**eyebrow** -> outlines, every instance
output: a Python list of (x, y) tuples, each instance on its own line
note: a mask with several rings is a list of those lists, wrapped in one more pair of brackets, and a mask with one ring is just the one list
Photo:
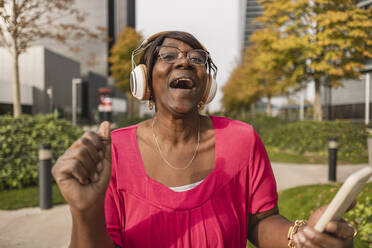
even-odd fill
[(177, 44), (173, 43), (170, 43), (166, 44), (161, 44), (164, 46), (168, 46), (176, 48), (178, 48)]

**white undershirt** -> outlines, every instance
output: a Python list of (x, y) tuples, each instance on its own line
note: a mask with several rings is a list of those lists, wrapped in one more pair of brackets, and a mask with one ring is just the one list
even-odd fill
[(182, 192), (190, 190), (196, 187), (203, 182), (204, 179), (201, 179), (203, 180), (190, 184), (181, 186), (174, 187), (170, 187), (168, 188), (176, 192)]

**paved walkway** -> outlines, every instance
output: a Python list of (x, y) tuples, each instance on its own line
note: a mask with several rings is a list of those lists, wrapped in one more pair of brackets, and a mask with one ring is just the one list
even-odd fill
[[(0, 211), (0, 248), (64, 248), (68, 246), (71, 229), (71, 217), (67, 205), (60, 205), (48, 210), (41, 210), (38, 208), (30, 208), (11, 211)], [(301, 185), (324, 183), (328, 182), (328, 167), (321, 165), (298, 165), (279, 163), (273, 163), (273, 168), (278, 184), (278, 190), (281, 190)], [(337, 169), (337, 181), (343, 181), (353, 172), (368, 165), (340, 165)]]
[[(278, 190), (282, 190), (293, 187), (304, 185), (324, 183), (328, 183), (328, 166), (322, 165), (297, 165), (282, 163), (272, 163), (273, 170), (277, 181)], [(337, 166), (336, 176), (337, 182), (344, 182), (349, 175), (358, 170), (368, 166), (366, 163), (361, 165), (341, 165)], [(369, 180), (372, 181), (372, 179)]]

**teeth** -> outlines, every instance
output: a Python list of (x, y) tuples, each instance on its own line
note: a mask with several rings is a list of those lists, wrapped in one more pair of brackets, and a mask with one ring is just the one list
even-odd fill
[(180, 78), (178, 79), (174, 80), (176, 81), (171, 82), (170, 87), (175, 88), (188, 89), (192, 89), (193, 85), (193, 82), (188, 78)]

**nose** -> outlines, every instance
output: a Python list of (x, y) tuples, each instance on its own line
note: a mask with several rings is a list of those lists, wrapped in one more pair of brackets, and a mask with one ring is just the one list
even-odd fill
[(176, 60), (174, 64), (176, 68), (186, 68), (191, 67), (191, 64), (188, 58), (187, 59), (187, 54), (185, 53), (181, 53), (177, 60)]

